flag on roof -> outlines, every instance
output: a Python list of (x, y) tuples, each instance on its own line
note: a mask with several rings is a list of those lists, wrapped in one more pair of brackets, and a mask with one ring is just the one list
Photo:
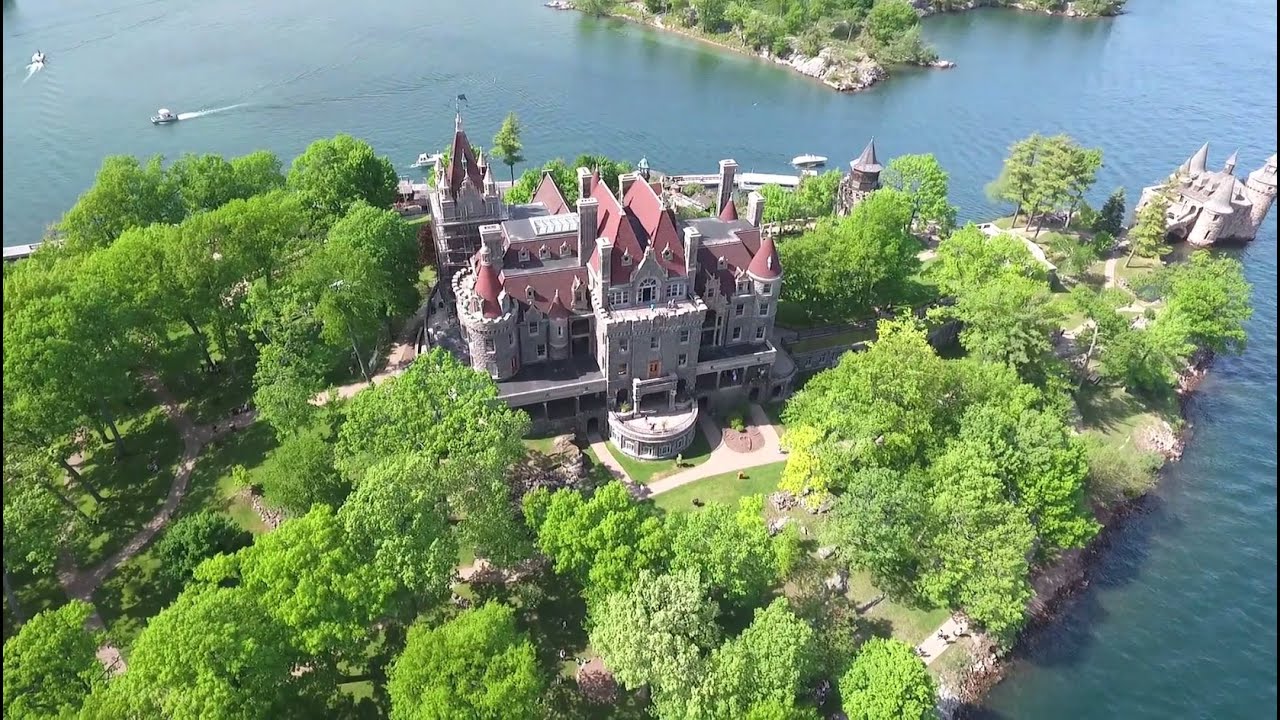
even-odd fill
[(458, 94), (456, 99), (459, 101), (466, 102), (467, 100), (465, 94)]

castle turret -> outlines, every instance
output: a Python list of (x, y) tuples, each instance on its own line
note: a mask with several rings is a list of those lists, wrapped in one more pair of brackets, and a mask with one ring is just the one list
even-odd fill
[(516, 315), (515, 304), (504, 290), (501, 279), (491, 260), (489, 248), (482, 245), (474, 271), (459, 272), (453, 279), (454, 291), (458, 301), (458, 321), (467, 346), (472, 367), (498, 380), (510, 379), (519, 369), (519, 348), (516, 337)]
[(549, 332), (550, 360), (562, 360), (568, 358), (569, 333), (568, 326), (570, 313), (561, 298), (559, 290), (557, 289), (551, 302), (547, 313), (549, 320)]
[(1230, 221), (1234, 210), (1232, 203), (1233, 190), (1236, 182), (1234, 177), (1228, 174), (1221, 174), (1217, 178), (1212, 194), (1205, 204), (1188, 237), (1188, 242), (1196, 246), (1208, 246), (1217, 241)]
[(1255, 236), (1275, 200), (1277, 193), (1277, 156), (1273, 153), (1262, 167), (1250, 173), (1243, 185), (1243, 192), (1252, 204), (1250, 215), (1251, 239)]
[(1230, 174), (1234, 174), (1238, 160), (1238, 150), (1232, 153), (1227, 159), (1224, 164), (1223, 173)]
[(728, 222), (735, 221), (739, 219), (736, 206), (731, 198), (723, 207), (720, 212), (719, 217), (720, 220)]
[(880, 187), (879, 176), (883, 168), (877, 157), (873, 138), (858, 157), (850, 163), (851, 172), (842, 179), (836, 196), (836, 213), (842, 215), (848, 215), (853, 208)]
[(1198, 175), (1206, 171), (1209, 148), (1208, 143), (1205, 143), (1186, 163), (1188, 170), (1191, 175)]

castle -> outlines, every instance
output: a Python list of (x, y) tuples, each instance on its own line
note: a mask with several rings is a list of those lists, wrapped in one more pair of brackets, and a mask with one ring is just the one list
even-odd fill
[(1234, 176), (1238, 154), (1233, 152), (1220, 172), (1207, 170), (1208, 148), (1207, 142), (1171, 175), (1165, 184), (1144, 188), (1137, 205), (1137, 210), (1149, 203), (1156, 193), (1166, 193), (1170, 202), (1166, 216), (1167, 234), (1172, 241), (1186, 241), (1195, 246), (1208, 246), (1222, 240), (1253, 240), (1277, 195), (1277, 156), (1273, 154), (1262, 167), (1250, 173), (1243, 182)]
[(437, 305), (451, 306), (450, 329), (458, 332), (454, 351), (472, 367), (493, 377), (505, 403), (528, 411), (536, 426), (607, 433), (616, 447), (638, 458), (669, 458), (686, 450), (696, 435), (700, 411), (782, 398), (790, 393), (794, 364), (772, 341), (783, 272), (773, 239), (760, 231), (765, 201), (759, 193), (750, 192), (742, 219), (733, 195), (736, 162), (720, 161), (716, 217), (679, 220), (662, 187), (633, 172), (620, 175), (617, 189), (605, 186), (596, 170), (577, 168), (578, 201), (573, 206), (546, 173), (529, 204), (506, 205), (482, 156), (472, 152), (458, 115), (448, 164), (437, 159), (435, 188), (431, 191), (432, 231), (443, 293)]

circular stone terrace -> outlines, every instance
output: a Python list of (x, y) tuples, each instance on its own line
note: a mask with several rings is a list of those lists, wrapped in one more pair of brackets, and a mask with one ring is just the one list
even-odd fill
[(661, 459), (673, 457), (687, 449), (693, 441), (697, 428), (698, 406), (690, 401), (682, 407), (678, 405), (672, 410), (656, 412), (610, 412), (608, 416), (610, 438), (615, 446), (629, 456), (640, 459)]

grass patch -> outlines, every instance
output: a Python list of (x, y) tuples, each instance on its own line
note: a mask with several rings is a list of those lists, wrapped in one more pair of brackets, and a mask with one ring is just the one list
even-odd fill
[(1168, 399), (1145, 398), (1127, 392), (1124, 388), (1086, 385), (1076, 397), (1086, 431), (1108, 444), (1122, 449), (1131, 444), (1134, 432), (1141, 427), (1166, 420), (1176, 429), (1180, 421), (1177, 409), (1177, 399), (1170, 394)]
[(525, 438), (523, 441), (524, 445), (530, 450), (545, 454), (551, 454), (553, 447), (555, 438), (560, 435), (550, 435), (552, 436), (533, 438)]
[(278, 443), (269, 425), (264, 422), (256, 422), (242, 430), (224, 435), (207, 445), (192, 472), (186, 495), (179, 509), (180, 514), (193, 513), (203, 509), (227, 514), (243, 528), (256, 534), (263, 532), (267, 529), (242, 492), (245, 487), (235, 476), (235, 467), (245, 467), (244, 481), (252, 485), (261, 466)]
[(875, 340), (876, 332), (874, 328), (853, 328), (834, 333), (800, 340), (791, 345), (790, 350), (799, 353)]
[(739, 499), (750, 495), (771, 493), (776, 489), (786, 461), (758, 466), (745, 470), (746, 479), (738, 479), (736, 471), (702, 479), (654, 496), (653, 501), (656, 506), (668, 512), (695, 510), (692, 501), (695, 497), (704, 502), (715, 502), (736, 506)]
[(918, 644), (936, 630), (951, 614), (946, 608), (924, 609), (908, 607), (885, 598), (870, 605), (877, 597), (883, 597), (884, 593), (874, 585), (868, 573), (860, 570), (851, 570), (848, 581), (849, 585), (847, 596), (857, 605), (866, 609), (860, 614), (874, 625), (885, 626), (891, 636), (913, 646)]
[(417, 226), (430, 221), (431, 217), (429, 213), (425, 213), (411, 218), (405, 218), (403, 221), (405, 225), (412, 226)]
[(119, 424), (125, 450), (124, 455), (118, 458), (112, 445), (98, 446), (87, 454), (79, 469), (83, 478), (97, 489), (103, 498), (103, 503), (96, 503), (83, 488), (73, 483), (72, 489), (82, 510), (95, 519), (78, 540), (77, 561), (80, 567), (95, 566), (122, 548), (161, 508), (173, 482), (175, 467), (181, 456), (182, 444), (177, 432), (158, 406)]
[(160, 576), (161, 563), (148, 549), (132, 558), (121, 566), (94, 592), (93, 601), (107, 628), (110, 641), (126, 653), (139, 633), (151, 618), (174, 601), (182, 588)]
[(683, 467), (677, 468), (674, 458), (661, 460), (641, 460), (630, 457), (620, 450), (610, 448), (615, 459), (633, 481), (640, 484), (646, 484), (689, 468), (702, 464), (710, 457), (711, 448), (700, 425), (695, 432), (694, 440), (682, 455)]
[(1013, 220), (1012, 216), (1007, 216), (1005, 217), (998, 218), (991, 222), (996, 227), (1003, 230), (1007, 230), (1011, 229)]
[(974, 643), (972, 637), (959, 637), (956, 642), (949, 645), (928, 667), (929, 672), (940, 682), (945, 683), (951, 687), (958, 687), (963, 674), (972, 662), (972, 651)]
[[(54, 574), (32, 575), (19, 569), (12, 573), (13, 590), (25, 619), (29, 619), (41, 611), (56, 608), (66, 604), (67, 598)], [(9, 598), (5, 594), (3, 602), (3, 638), (7, 639), (16, 632), (14, 612), (9, 603)]]

